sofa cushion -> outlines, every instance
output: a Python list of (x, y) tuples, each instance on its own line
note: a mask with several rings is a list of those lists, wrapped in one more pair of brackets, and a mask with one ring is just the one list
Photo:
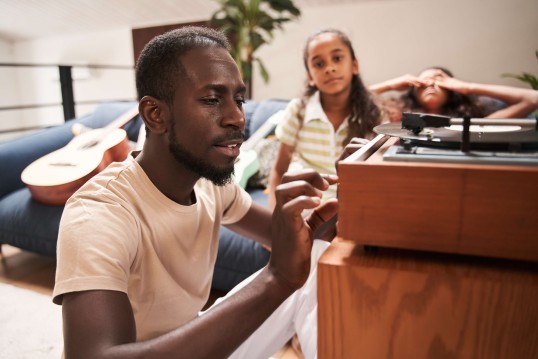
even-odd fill
[(278, 99), (270, 99), (259, 102), (255, 108), (250, 118), (249, 124), (249, 134), (251, 135), (263, 125), (267, 119), (280, 110), (284, 110), (290, 100)]
[(265, 248), (258, 243), (252, 240), (242, 236), (221, 225), (218, 253), (213, 276), (212, 287), (219, 290), (227, 292), (258, 270), (265, 266), (268, 262), (270, 254)]
[(44, 205), (32, 200), (30, 192), (27, 188), (23, 188), (6, 195), (0, 202), (0, 243), (5, 243), (15, 247), (49, 256), (56, 256), (56, 245), (60, 220), (64, 207)]

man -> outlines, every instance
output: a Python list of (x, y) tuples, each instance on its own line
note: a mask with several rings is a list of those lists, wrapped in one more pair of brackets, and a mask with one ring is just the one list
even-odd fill
[[(64, 352), (66, 358), (217, 358), (229, 356), (237, 358), (266, 358), (276, 351), (297, 331), (305, 355), (316, 357), (316, 321), (315, 262), (326, 246), (312, 240), (314, 231), (336, 213), (336, 200), (319, 207), (321, 194), (337, 178), (321, 176), (313, 171), (284, 176), (283, 183), (276, 191), (277, 203), (274, 213), (252, 202), (248, 194), (231, 181), (234, 163), (242, 143), (245, 121), (242, 109), (245, 87), (222, 34), (209, 29), (189, 27), (172, 31), (151, 41), (140, 55), (136, 71), (140, 113), (145, 123), (147, 135), (142, 151), (122, 163), (114, 163), (86, 184), (68, 200), (61, 222), (58, 246), (58, 263), (53, 301), (63, 306)], [(208, 298), (217, 249), (218, 229), (221, 223), (273, 248), (269, 264), (205, 313), (199, 313)], [(315, 210), (305, 221), (300, 214), (305, 209)]]

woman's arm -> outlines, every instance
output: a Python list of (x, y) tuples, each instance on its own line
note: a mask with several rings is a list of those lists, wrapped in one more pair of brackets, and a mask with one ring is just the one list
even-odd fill
[(518, 118), (527, 116), (538, 108), (538, 91), (534, 90), (508, 86), (473, 83), (463, 81), (446, 76), (442, 78), (437, 79), (437, 83), (440, 87), (467, 95), (471, 95), (488, 96), (505, 102), (508, 106), (487, 116), (489, 118)]
[(295, 146), (288, 145), (280, 142), (275, 160), (269, 176), (268, 185), (269, 199), (268, 203), (271, 210), (275, 207), (275, 192), (276, 186), (280, 185), (283, 174), (287, 171), (289, 166), (291, 162), (292, 156), (295, 150)]

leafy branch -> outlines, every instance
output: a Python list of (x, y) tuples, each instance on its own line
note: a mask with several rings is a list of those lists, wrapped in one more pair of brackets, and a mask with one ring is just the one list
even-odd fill
[[(529, 73), (524, 72), (520, 74), (520, 75), (507, 73), (503, 74), (502, 73), (502, 77), (514, 78), (519, 80), (525, 83), (528, 83), (534, 90), (538, 90), (538, 80), (536, 76)], [(535, 50), (535, 54), (537, 59), (538, 59), (538, 50)]]
[(252, 75), (252, 66), (255, 61), (258, 65), (261, 75), (266, 83), (269, 79), (269, 75), (263, 61), (254, 53), (263, 45), (271, 42), (273, 38), (273, 32), (278, 29), (282, 31), (284, 23), (298, 19), (301, 13), (299, 9), (295, 7), (292, 0), (217, 0), (220, 4), (220, 8), (211, 16), (210, 23), (219, 28), (230, 37), (232, 45), (232, 55), (237, 63), (245, 82), (250, 82)]

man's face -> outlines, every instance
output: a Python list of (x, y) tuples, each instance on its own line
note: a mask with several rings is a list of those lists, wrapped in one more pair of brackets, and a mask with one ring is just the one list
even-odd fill
[(245, 87), (235, 63), (226, 50), (219, 47), (198, 48), (190, 51), (181, 57), (182, 64), (186, 71), (186, 76), (179, 79), (174, 99), (169, 128), (169, 149), (177, 161), (191, 171), (210, 180), (219, 186), (230, 182), (234, 167), (234, 163), (240, 151), (240, 146), (244, 138), (245, 121), (242, 106), (244, 99)]

